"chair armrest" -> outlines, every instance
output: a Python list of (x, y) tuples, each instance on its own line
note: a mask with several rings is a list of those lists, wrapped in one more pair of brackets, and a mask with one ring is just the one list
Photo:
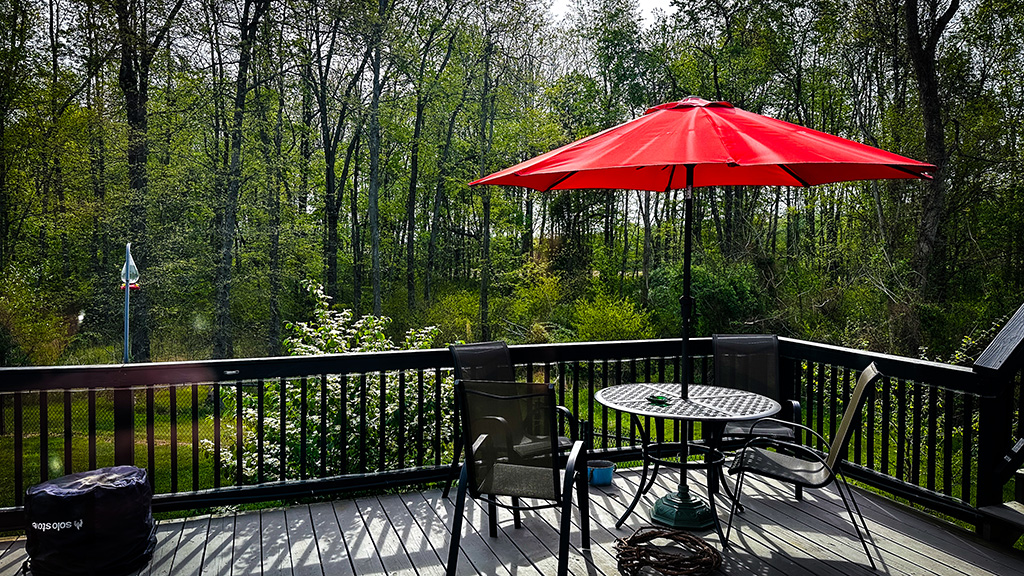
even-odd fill
[(583, 441), (575, 441), (572, 447), (566, 462), (565, 474), (563, 479), (562, 494), (563, 498), (568, 497), (572, 490), (578, 464), (580, 464), (584, 473), (586, 472), (587, 460), (587, 452)]
[(586, 439), (578, 436), (580, 428), (580, 423), (576, 416), (565, 406), (557, 405), (555, 409), (570, 421), (570, 438), (572, 441), (581, 440)]
[[(510, 455), (514, 452), (515, 442), (512, 436), (511, 430), (506, 419), (498, 416), (488, 416), (478, 419), (482, 421), (495, 424), (495, 425), (486, 427), (496, 432), (504, 432), (506, 455)], [(484, 433), (477, 438), (487, 438), (490, 434)], [(480, 443), (478, 441), (474, 443), (474, 452), (476, 445)]]

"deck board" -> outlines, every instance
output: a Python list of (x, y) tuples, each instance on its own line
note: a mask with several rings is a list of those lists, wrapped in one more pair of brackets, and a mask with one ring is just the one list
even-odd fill
[[(157, 526), (157, 544), (153, 560), (138, 576), (226, 576), (255, 574), (300, 576), (397, 574), (413, 576), (438, 576), (444, 572), (455, 498), (441, 499), (440, 489), (396, 495), (372, 496), (259, 511), (161, 521)], [(855, 491), (872, 537), (869, 546), (880, 570), (872, 572), (835, 489), (807, 490), (803, 501), (796, 501), (790, 488), (751, 477), (743, 495), (746, 511), (737, 517), (719, 574), (742, 576), (868, 576), (873, 574), (943, 576), (1024, 574), (1024, 553), (983, 542), (967, 531), (869, 493)], [(515, 529), (510, 512), (499, 510), (498, 538), (488, 537), (486, 507), (469, 499), (462, 534), (458, 575), (531, 576), (554, 573), (559, 530), (557, 510), (523, 514), (523, 529)], [(666, 470), (620, 529), (613, 527), (639, 485), (638, 471), (618, 471), (611, 487), (591, 487), (591, 547), (584, 551), (580, 545), (580, 517), (574, 509), (570, 539), (570, 570), (576, 576), (606, 576), (616, 574), (615, 542), (650, 524), (647, 511), (656, 498), (675, 488), (679, 472)], [(0, 576), (17, 576), (26, 555), (24, 537), (0, 539)], [(699, 535), (721, 551), (718, 535), (712, 530)], [(705, 496), (702, 478), (689, 485), (698, 495)], [(729, 514), (720, 501), (718, 513), (724, 524)]]
[(234, 559), (233, 554), (236, 522), (235, 517), (232, 513), (231, 515), (215, 516), (210, 518), (206, 542), (206, 549), (204, 553), (201, 572), (202, 576), (231, 576), (231, 568)]

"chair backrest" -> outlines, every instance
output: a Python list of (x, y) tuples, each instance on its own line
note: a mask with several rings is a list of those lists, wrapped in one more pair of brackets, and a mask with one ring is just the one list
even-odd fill
[(760, 394), (775, 400), (783, 400), (779, 380), (778, 340), (776, 335), (744, 334), (715, 334), (712, 338), (713, 345), (715, 385), (728, 388), (739, 389)]
[(556, 404), (554, 388), (550, 383), (539, 383), (496, 381), (478, 381), (462, 379), (455, 382), (456, 396), (460, 405), (470, 493), (476, 498), (482, 494), (515, 496), (533, 498), (558, 499), (561, 493), (560, 474), (557, 466), (559, 450), (556, 423)]
[(459, 345), (452, 345), (448, 348), (453, 353), (456, 379), (478, 380), (515, 381), (515, 373), (507, 345), (501, 341), (496, 341)]
[(834, 470), (835, 463), (843, 454), (855, 423), (859, 420), (860, 412), (866, 398), (866, 391), (873, 387), (875, 383), (882, 375), (878, 370), (876, 365), (873, 361), (861, 374), (846, 407), (842, 420), (832, 439), (826, 461), (829, 468)]

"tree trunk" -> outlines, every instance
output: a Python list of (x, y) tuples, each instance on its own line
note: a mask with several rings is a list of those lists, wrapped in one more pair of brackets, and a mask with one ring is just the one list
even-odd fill
[(269, 7), (270, 0), (246, 0), (243, 10), (241, 25), (240, 52), (236, 78), (232, 117), (229, 136), (230, 144), (230, 161), (227, 175), (226, 192), (221, 209), (219, 237), (220, 241), (219, 256), (215, 277), (216, 291), (215, 309), (216, 315), (213, 354), (213, 358), (229, 358), (233, 356), (233, 329), (230, 306), (231, 283), (233, 279), (232, 262), (232, 249), (234, 244), (238, 202), (241, 185), (241, 166), (242, 126), (248, 89), (248, 69), (251, 59), (252, 45), (260, 19)]
[(369, 114), (368, 149), (370, 158), (368, 196), (368, 215), (371, 239), (371, 255), (373, 302), (373, 316), (382, 316), (382, 299), (380, 245), (379, 201), (380, 175), (381, 131), (379, 113), (380, 98), (382, 90), (381, 73), (383, 23), (389, 0), (380, 0), (371, 38), (372, 53), (371, 60), (372, 82), (372, 93)]
[(924, 22), (926, 28), (922, 34), (918, 0), (905, 0), (905, 18), (908, 49), (916, 76), (925, 132), (925, 148), (928, 161), (938, 167), (932, 180), (927, 182), (921, 208), (921, 221), (912, 264), (917, 277), (917, 286), (924, 295), (932, 288), (933, 273), (938, 267), (937, 248), (940, 243), (940, 232), (946, 218), (946, 179), (945, 170), (948, 160), (942, 117), (942, 104), (939, 92), (939, 80), (936, 66), (938, 43), (947, 26), (959, 8), (959, 0), (951, 0), (945, 12), (938, 16), (935, 5), (929, 7), (929, 15)]

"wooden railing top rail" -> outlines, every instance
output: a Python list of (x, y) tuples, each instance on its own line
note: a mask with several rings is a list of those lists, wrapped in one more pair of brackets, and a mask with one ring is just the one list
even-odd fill
[[(105, 388), (131, 388), (153, 384), (161, 385), (251, 380), (303, 376), (314, 374), (340, 374), (412, 369), (440, 369), (453, 367), (448, 349), (424, 350), (240, 359), (112, 365), (0, 368), (0, 392), (31, 390), (66, 390), (86, 387)], [(780, 341), (780, 353), (785, 357), (852, 367), (866, 366), (874, 360), (883, 373), (893, 378), (917, 381), (942, 388), (984, 396), (994, 395), (1001, 383), (981, 377), (970, 368), (793, 339), (782, 337)], [(679, 356), (680, 339), (650, 340), (520, 345), (511, 347), (512, 360), (517, 364), (608, 360), (635, 357), (664, 357)], [(698, 356), (711, 354), (711, 338), (691, 339), (691, 353)]]
[(814, 362), (853, 367), (864, 367), (875, 361), (879, 369), (884, 375), (894, 379), (914, 381), (949, 390), (981, 396), (993, 396), (1002, 383), (980, 377), (971, 368), (930, 361), (872, 352), (787, 338), (780, 336), (780, 352), (782, 356)]

